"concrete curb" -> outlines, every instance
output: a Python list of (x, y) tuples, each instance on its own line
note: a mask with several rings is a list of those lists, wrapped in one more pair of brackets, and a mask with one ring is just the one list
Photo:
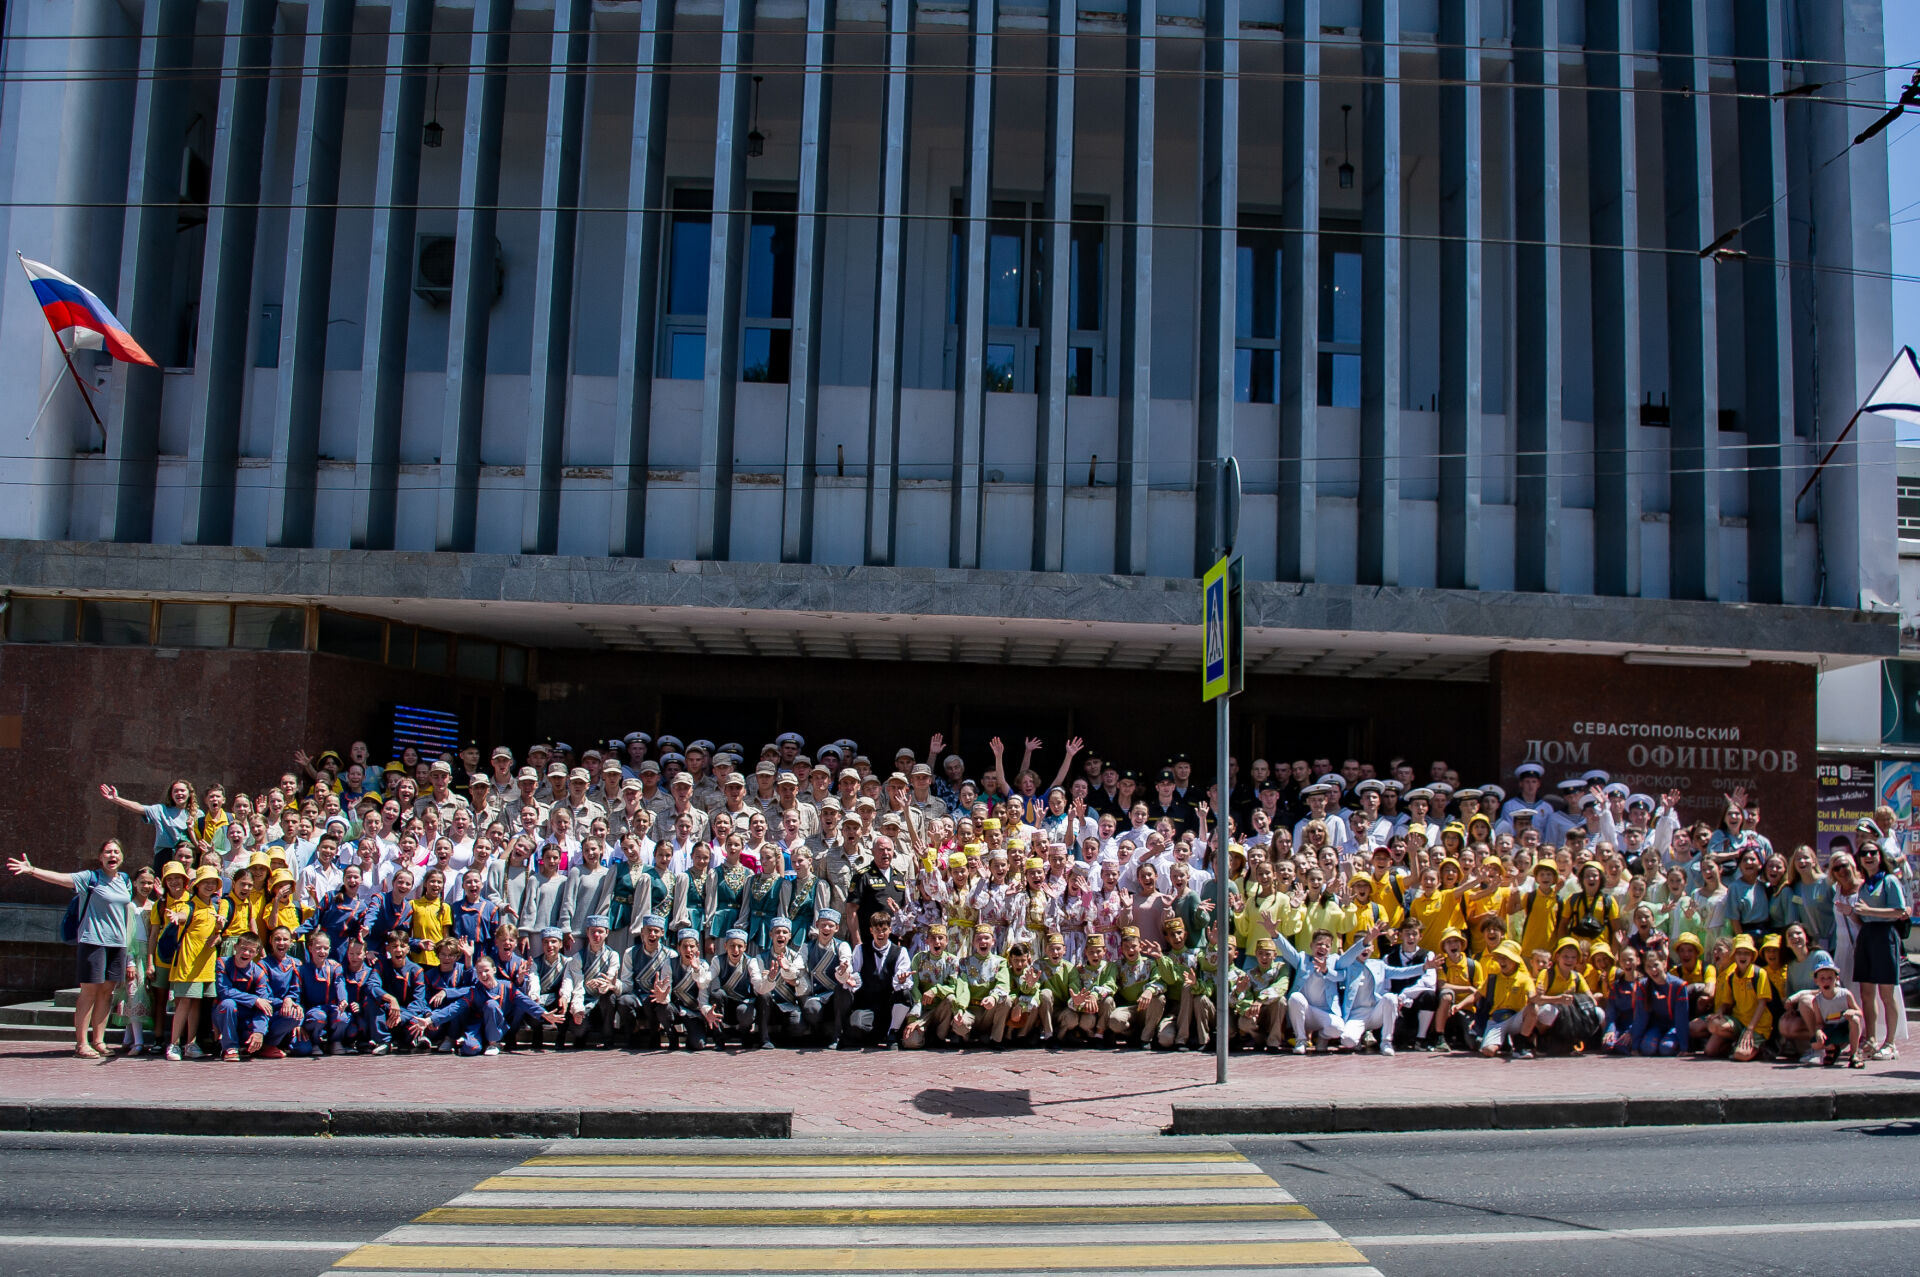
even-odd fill
[(1815, 1091), (1789, 1094), (1704, 1092), (1644, 1097), (1589, 1095), (1483, 1097), (1471, 1099), (1314, 1100), (1272, 1104), (1237, 1102), (1173, 1103), (1168, 1135), (1276, 1135), (1473, 1130), (1551, 1129), (1754, 1123), (1920, 1119), (1920, 1086), (1902, 1085), (1868, 1090)]
[(362, 1104), (330, 1106), (99, 1102), (84, 1100), (0, 1100), (0, 1130), (69, 1133), (251, 1136), (391, 1136), (473, 1138), (688, 1138), (785, 1139), (791, 1136), (792, 1112), (772, 1109), (720, 1110), (685, 1108), (613, 1109), (553, 1108), (479, 1108)]

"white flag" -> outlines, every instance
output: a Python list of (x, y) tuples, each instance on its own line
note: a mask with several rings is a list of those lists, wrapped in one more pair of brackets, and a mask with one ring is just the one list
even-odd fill
[(1903, 347), (1890, 368), (1869, 395), (1861, 410), (1914, 424), (1920, 425), (1920, 366), (1911, 347)]

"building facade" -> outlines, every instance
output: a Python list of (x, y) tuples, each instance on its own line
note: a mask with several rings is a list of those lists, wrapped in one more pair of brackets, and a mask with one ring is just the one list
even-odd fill
[[(1897, 654), (1900, 591), (1892, 426), (1867, 416), (1824, 458), (1891, 356), (1886, 135), (1849, 147), (1884, 63), (1879, 6), (1804, 0), (720, 0), (24, 1), (7, 5), (0, 138), (6, 242), (92, 286), (165, 367), (77, 362), (105, 421), (95, 428), (25, 286), (0, 292), (2, 570), (13, 599), (0, 683), (24, 684), (11, 735), (54, 732), (83, 684), (141, 679), (158, 711), (203, 697), (249, 662), (300, 662), (304, 723), (372, 735), (399, 692), (334, 660), (397, 668), (481, 735), (654, 730), (684, 714), (921, 741), (934, 729), (970, 748), (1027, 714), (1147, 766), (1168, 744), (1200, 748), (1196, 571), (1221, 538), (1215, 474), (1233, 455), (1245, 483), (1235, 547), (1247, 557), (1250, 690), (1237, 705), (1236, 748), (1276, 753), (1440, 751), (1489, 775), (1530, 757), (1696, 783), (1703, 814), (1739, 779), (1783, 791), (1782, 826), (1803, 819), (1793, 762), (1812, 757), (1816, 674)], [(156, 780), (195, 761), (166, 742), (137, 779)]]

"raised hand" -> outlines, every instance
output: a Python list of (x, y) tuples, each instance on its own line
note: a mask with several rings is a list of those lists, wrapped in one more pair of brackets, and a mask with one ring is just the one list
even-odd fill
[(1071, 758), (1081, 752), (1084, 747), (1084, 738), (1076, 736), (1068, 740), (1065, 747), (1067, 756)]
[[(943, 734), (939, 733), (935, 733), (931, 738), (929, 745), (930, 754), (937, 754), (945, 747), (945, 740)], [(929, 761), (931, 765), (933, 760), (930, 757)]]

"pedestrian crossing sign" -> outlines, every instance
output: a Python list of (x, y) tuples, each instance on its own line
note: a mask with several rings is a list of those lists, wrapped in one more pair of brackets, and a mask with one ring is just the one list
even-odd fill
[(1228, 612), (1228, 580), (1231, 556), (1218, 561), (1203, 577), (1203, 704), (1229, 693), (1231, 658), (1229, 643), (1238, 636), (1232, 635)]

